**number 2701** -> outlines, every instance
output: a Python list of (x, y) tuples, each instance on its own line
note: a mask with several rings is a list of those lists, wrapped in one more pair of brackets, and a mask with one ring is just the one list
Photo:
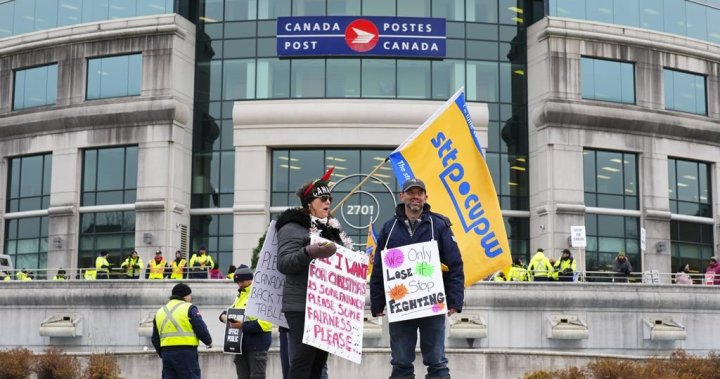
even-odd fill
[(347, 214), (350, 215), (356, 215), (358, 214), (363, 215), (374, 214), (374, 206), (372, 205), (348, 205), (347, 208)]

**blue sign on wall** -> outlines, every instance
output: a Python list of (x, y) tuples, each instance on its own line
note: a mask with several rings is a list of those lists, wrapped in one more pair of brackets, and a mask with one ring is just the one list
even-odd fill
[(277, 56), (282, 57), (341, 56), (372, 56), (444, 58), (446, 53), (446, 20), (438, 18), (336, 16), (334, 17), (278, 17), (277, 22)]

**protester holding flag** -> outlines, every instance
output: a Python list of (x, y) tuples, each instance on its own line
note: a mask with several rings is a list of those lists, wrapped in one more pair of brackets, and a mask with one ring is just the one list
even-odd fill
[(329, 186), (329, 180), (332, 173), (332, 168), (319, 179), (306, 183), (296, 193), (301, 202), (301, 208), (291, 208), (280, 215), (276, 224), (278, 244), (278, 271), (286, 275), (284, 288), (282, 309), (287, 320), (294, 349), (294, 354), (290, 363), (288, 379), (306, 378), (313, 379), (320, 379), (328, 356), (327, 352), (302, 343), (305, 326), (305, 319), (307, 287), (310, 263), (314, 258), (326, 258), (335, 254), (336, 248), (335, 244), (325, 243), (310, 244), (310, 235), (315, 235), (352, 249), (352, 241), (342, 230), (339, 222), (329, 214), (332, 196)]
[[(448, 218), (440, 214), (431, 211), (424, 182), (415, 178), (405, 180), (399, 196), (401, 203), (396, 207), (395, 217), (385, 223), (380, 233), (377, 246), (383, 250), (422, 242), (437, 241), (441, 264), (447, 267), (442, 276), (445, 289), (447, 316), (461, 311), (464, 299), (464, 280), (463, 261)], [(427, 378), (449, 378), (448, 360), (445, 356), (445, 333), (446, 315), (442, 313), (438, 315), (393, 322), (389, 323), (392, 372), (390, 378), (414, 378), (415, 347), (417, 342), (417, 331), (420, 331), (420, 345), (424, 363), (427, 367)], [(386, 296), (383, 278), (383, 261), (380, 254), (375, 254), (370, 284), (372, 314), (377, 317), (385, 314)]]

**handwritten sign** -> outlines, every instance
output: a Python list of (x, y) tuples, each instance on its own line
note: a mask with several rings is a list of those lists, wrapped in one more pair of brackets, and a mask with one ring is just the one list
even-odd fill
[(276, 234), (275, 221), (272, 221), (269, 226), (258, 260), (254, 275), (252, 289), (246, 307), (246, 315), (253, 317), (287, 328), (288, 326), (284, 313), (281, 312), (282, 307), (283, 291), (285, 280), (285, 275), (279, 272), (277, 268), (277, 248), (278, 244)]
[(381, 255), (383, 267), (384, 288), (386, 292), (386, 306), (389, 322), (394, 322), (442, 314), (447, 311), (437, 241), (431, 241), (382, 250)]
[[(229, 322), (226, 323), (223, 353), (242, 354), (242, 337), (243, 335), (242, 328), (235, 328), (231, 327)], [(229, 308), (227, 311), (227, 320), (244, 320), (244, 309)]]
[[(361, 362), (365, 297), (367, 289), (366, 282), (368, 267), (368, 257), (362, 252), (353, 251), (337, 244), (337, 253), (330, 258), (313, 260), (310, 264), (306, 302), (305, 329), (303, 336), (303, 342), (358, 364)], [(323, 238), (312, 236), (311, 243), (326, 242)]]

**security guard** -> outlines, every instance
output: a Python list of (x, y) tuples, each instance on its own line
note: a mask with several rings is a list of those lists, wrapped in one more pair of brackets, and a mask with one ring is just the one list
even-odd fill
[(522, 258), (518, 257), (515, 260), (509, 272), (509, 281), (528, 281), (528, 274), (526, 269), (522, 261)]
[(214, 268), (215, 265), (212, 257), (207, 254), (207, 250), (205, 246), (201, 246), (197, 254), (193, 254), (189, 262), (189, 266), (193, 272), (191, 274), (191, 278), (204, 279), (208, 279), (208, 271)]
[(133, 250), (128, 258), (126, 258), (120, 267), (126, 269), (126, 277), (130, 279), (139, 279), (143, 266), (143, 261), (138, 255), (137, 251)]
[(167, 265), (161, 251), (157, 250), (155, 253), (155, 258), (149, 262), (148, 267), (148, 279), (163, 279), (165, 276), (165, 272)]
[(26, 268), (23, 268), (23, 269), (17, 272), (16, 273), (16, 279), (20, 281), (30, 281), (33, 279), (32, 278), (29, 274)]
[(153, 323), (152, 343), (157, 353), (163, 360), (162, 379), (201, 379), (201, 371), (198, 360), (197, 348), (200, 340), (210, 349), (212, 345), (212, 338), (196, 306), (192, 304), (191, 288), (182, 282), (173, 287), (169, 302), (157, 311)]
[(53, 278), (54, 281), (58, 281), (67, 280), (68, 278), (66, 274), (66, 272), (62, 267), (60, 268), (59, 268), (57, 273)]
[(96, 279), (109, 279), (109, 270), (110, 264), (107, 259), (109, 252), (106, 250), (100, 252), (100, 256), (97, 257), (95, 262), (96, 274)]
[(548, 258), (544, 254), (543, 249), (538, 248), (536, 253), (533, 257), (528, 265), (527, 270), (533, 281), (550, 281), (553, 275), (554, 269), (551, 263)]
[(188, 262), (184, 259), (183, 254), (180, 250), (177, 250), (175, 254), (176, 256), (175, 260), (170, 263), (171, 269), (171, 274), (170, 279), (183, 279), (185, 275), (185, 268)]

